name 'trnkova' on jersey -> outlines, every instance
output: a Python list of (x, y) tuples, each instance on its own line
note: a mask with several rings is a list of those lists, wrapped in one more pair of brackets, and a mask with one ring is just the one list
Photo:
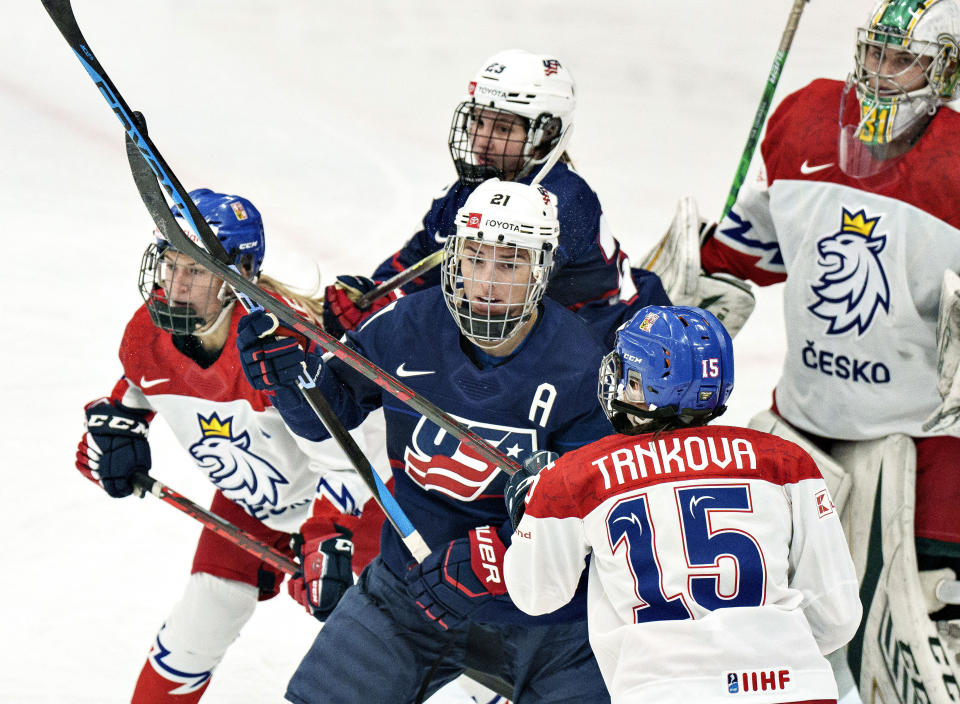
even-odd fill
[(592, 461), (604, 478), (604, 488), (611, 488), (611, 470), (617, 485), (646, 478), (652, 473), (656, 475), (702, 471), (711, 468), (724, 469), (733, 462), (736, 469), (757, 470), (756, 454), (750, 441), (740, 438), (692, 437), (683, 438), (653, 439), (636, 443), (632, 449), (622, 448)]

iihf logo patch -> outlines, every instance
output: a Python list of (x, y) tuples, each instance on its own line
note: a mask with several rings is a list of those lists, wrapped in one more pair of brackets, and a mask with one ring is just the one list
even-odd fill
[(728, 693), (735, 694), (739, 692), (739, 683), (737, 674), (732, 672), (727, 674), (727, 685)]
[(278, 486), (290, 483), (272, 464), (250, 451), (250, 438), (246, 430), (236, 436), (232, 434), (233, 417), (221, 420), (215, 412), (209, 418), (197, 415), (202, 438), (189, 447), (189, 451), (201, 469), (207, 473), (209, 478), (226, 497), (244, 505), (253, 507), (266, 505), (277, 506)]
[(818, 300), (807, 308), (815, 316), (829, 322), (827, 335), (840, 335), (852, 329), (860, 336), (867, 330), (878, 310), (888, 311), (890, 295), (888, 281), (879, 256), (886, 246), (886, 237), (872, 235), (881, 217), (868, 218), (863, 209), (854, 214), (844, 208), (842, 212), (842, 223), (840, 231), (820, 240), (817, 246), (819, 257), (817, 265), (821, 272), (820, 278), (811, 288)]
[(466, 227), (478, 229), (480, 225), (482, 218), (482, 214), (478, 213), (469, 213), (466, 225)]

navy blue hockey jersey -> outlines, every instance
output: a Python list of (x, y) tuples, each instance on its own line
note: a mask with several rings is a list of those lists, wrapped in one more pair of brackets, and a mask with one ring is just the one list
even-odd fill
[[(598, 340), (613, 345), (612, 332), (642, 307), (648, 305), (669, 305), (669, 300), (657, 276), (646, 270), (630, 269), (628, 260), (604, 220), (599, 199), (583, 178), (562, 163), (557, 163), (543, 181), (542, 186), (557, 196), (560, 231), (554, 266), (545, 295), (576, 312), (590, 326)], [(377, 280), (386, 280), (441, 248), (446, 239), (455, 234), (457, 213), (475, 188), (456, 181), (442, 197), (434, 200), (423, 220), (423, 227), (397, 252), (378, 267), (373, 276)], [(435, 268), (402, 287), (405, 294), (439, 284), (440, 268)], [(535, 175), (535, 171), (519, 181), (528, 184)]]
[[(462, 338), (437, 286), (400, 299), (371, 318), (357, 331), (347, 333), (349, 342), (359, 353), (456, 418), (503, 453), (520, 463), (534, 450), (547, 449), (563, 454), (613, 432), (596, 399), (597, 372), (603, 352), (581, 320), (549, 298), (543, 301), (537, 323), (515, 354), (496, 367), (481, 369), (472, 358), (473, 345)], [(382, 406), (385, 411), (387, 446), (394, 482), (394, 497), (433, 550), (451, 540), (466, 537), (470, 529), (484, 525), (501, 526), (500, 537), (508, 545), (511, 532), (503, 498), (507, 476), (437, 426), (340, 361), (329, 359), (316, 382), (347, 427), (355, 427), (372, 410)], [(381, 533), (381, 557), (395, 574), (402, 578), (412, 557), (388, 524)], [(311, 439), (325, 438), (327, 432), (305, 404), (294, 408), (279, 408), (293, 429)], [(538, 623), (509, 603), (495, 602), (484, 608), (491, 612), (476, 614), (479, 620)], [(545, 619), (559, 621), (585, 617), (585, 601), (579, 597), (569, 606)]]

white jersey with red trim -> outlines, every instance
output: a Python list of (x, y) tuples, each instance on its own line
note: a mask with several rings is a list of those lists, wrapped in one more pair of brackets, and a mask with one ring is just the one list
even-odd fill
[[(159, 412), (198, 467), (222, 493), (272, 529), (288, 532), (296, 531), (309, 516), (312, 501), (325, 495), (342, 512), (358, 514), (370, 494), (334, 441), (311, 442), (293, 434), (271, 404), (269, 396), (250, 387), (242, 371), (236, 346), (236, 323), (244, 313), (238, 305), (233, 312), (228, 338), (219, 357), (206, 369), (175, 348), (171, 335), (154, 327), (145, 306), (140, 308), (126, 327), (119, 353), (124, 375), (114, 388), (111, 398), (129, 407)], [(365, 447), (363, 428), (351, 431), (361, 448)]]
[(589, 555), (588, 620), (591, 643), (613, 701), (672, 703), (711, 702), (778, 702), (837, 697), (837, 685), (824, 655), (844, 645), (855, 634), (861, 614), (856, 575), (835, 509), (816, 465), (801, 448), (780, 438), (753, 430), (720, 426), (631, 436), (613, 435), (565, 455), (539, 474), (527, 495), (526, 510), (505, 556), (505, 577), (510, 596), (519, 607), (531, 614), (550, 612), (571, 599)]
[[(865, 440), (900, 432), (916, 437), (929, 435), (920, 426), (939, 404), (935, 334), (941, 281), (945, 269), (960, 270), (960, 113), (941, 108), (915, 146), (872, 178), (853, 180), (838, 167), (838, 123), (843, 83), (821, 79), (785, 99), (770, 118), (761, 151), (762, 169), (758, 185), (743, 189), (735, 206), (703, 248), (702, 263), (707, 272), (725, 271), (763, 285), (785, 280), (784, 304), (787, 350), (783, 372), (776, 389), (777, 409), (786, 420), (804, 431), (835, 439)], [(856, 122), (856, 98), (846, 101)]]

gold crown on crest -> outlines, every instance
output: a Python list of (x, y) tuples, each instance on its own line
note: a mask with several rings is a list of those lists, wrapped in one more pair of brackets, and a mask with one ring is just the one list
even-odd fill
[(867, 218), (864, 209), (853, 214), (844, 208), (842, 214), (842, 223), (841, 232), (859, 234), (869, 238), (881, 217), (871, 218)]
[(231, 423), (232, 419), (228, 418), (225, 423), (220, 421), (215, 411), (208, 419), (198, 414), (201, 430), (204, 437), (222, 437), (231, 438)]

